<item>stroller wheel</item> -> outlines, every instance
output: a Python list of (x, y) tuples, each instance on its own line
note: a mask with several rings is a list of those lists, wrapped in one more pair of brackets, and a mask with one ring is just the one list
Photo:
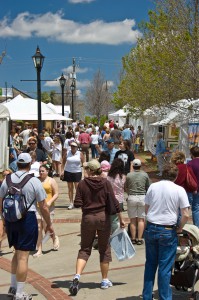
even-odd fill
[(189, 299), (192, 300), (199, 300), (199, 293), (197, 291), (193, 293)]
[(181, 286), (175, 285), (175, 287), (177, 290), (181, 290)]
[(182, 287), (183, 291), (187, 292), (188, 291), (188, 287), (183, 287), (185, 286)]

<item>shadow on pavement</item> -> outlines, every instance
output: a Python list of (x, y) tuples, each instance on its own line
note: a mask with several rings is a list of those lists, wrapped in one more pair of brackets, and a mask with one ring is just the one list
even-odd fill
[[(72, 282), (72, 280), (65, 280), (63, 281), (53, 281), (52, 284), (52, 288), (64, 288), (69, 289), (70, 285)], [(83, 288), (90, 289), (96, 289), (100, 288), (100, 283), (90, 282), (88, 282), (84, 283), (80, 281), (79, 288), (80, 289), (85, 289)], [(119, 282), (114, 282), (114, 286), (117, 286), (126, 284), (127, 283)]]

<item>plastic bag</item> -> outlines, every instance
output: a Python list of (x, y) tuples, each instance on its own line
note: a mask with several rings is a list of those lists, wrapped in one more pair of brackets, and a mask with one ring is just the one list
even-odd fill
[(126, 260), (131, 258), (136, 254), (135, 249), (130, 239), (126, 230), (124, 229), (118, 228), (118, 229), (114, 231), (110, 238), (110, 244), (118, 260), (121, 261)]

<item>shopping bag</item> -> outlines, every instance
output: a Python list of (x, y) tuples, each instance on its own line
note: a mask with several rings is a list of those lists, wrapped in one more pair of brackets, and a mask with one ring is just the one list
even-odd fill
[(110, 243), (111, 247), (117, 258), (120, 261), (126, 260), (132, 258), (135, 254), (135, 249), (130, 239), (126, 230), (124, 229), (118, 228), (118, 229), (114, 231), (114, 232), (110, 237)]

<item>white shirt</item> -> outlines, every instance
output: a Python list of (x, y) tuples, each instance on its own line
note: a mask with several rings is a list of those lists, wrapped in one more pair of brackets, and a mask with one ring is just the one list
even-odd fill
[(151, 184), (147, 192), (145, 199), (145, 204), (150, 205), (147, 214), (147, 221), (157, 224), (164, 225), (173, 225), (177, 223), (179, 213), (179, 209), (185, 208), (190, 206), (186, 192), (182, 187), (177, 185), (171, 181), (167, 180), (161, 180), (161, 181)]
[(41, 143), (44, 149), (48, 152), (52, 152), (53, 151), (52, 144), (54, 144), (54, 143), (51, 137), (45, 137), (44, 140), (41, 140)]
[(97, 145), (98, 143), (99, 135), (97, 134), (92, 134), (91, 137), (91, 144)]
[(81, 165), (81, 153), (78, 149), (75, 153), (76, 154), (72, 154), (72, 153), (70, 149), (67, 153), (66, 163), (65, 166), (64, 170), (68, 172), (75, 173), (77, 173), (82, 172)]

